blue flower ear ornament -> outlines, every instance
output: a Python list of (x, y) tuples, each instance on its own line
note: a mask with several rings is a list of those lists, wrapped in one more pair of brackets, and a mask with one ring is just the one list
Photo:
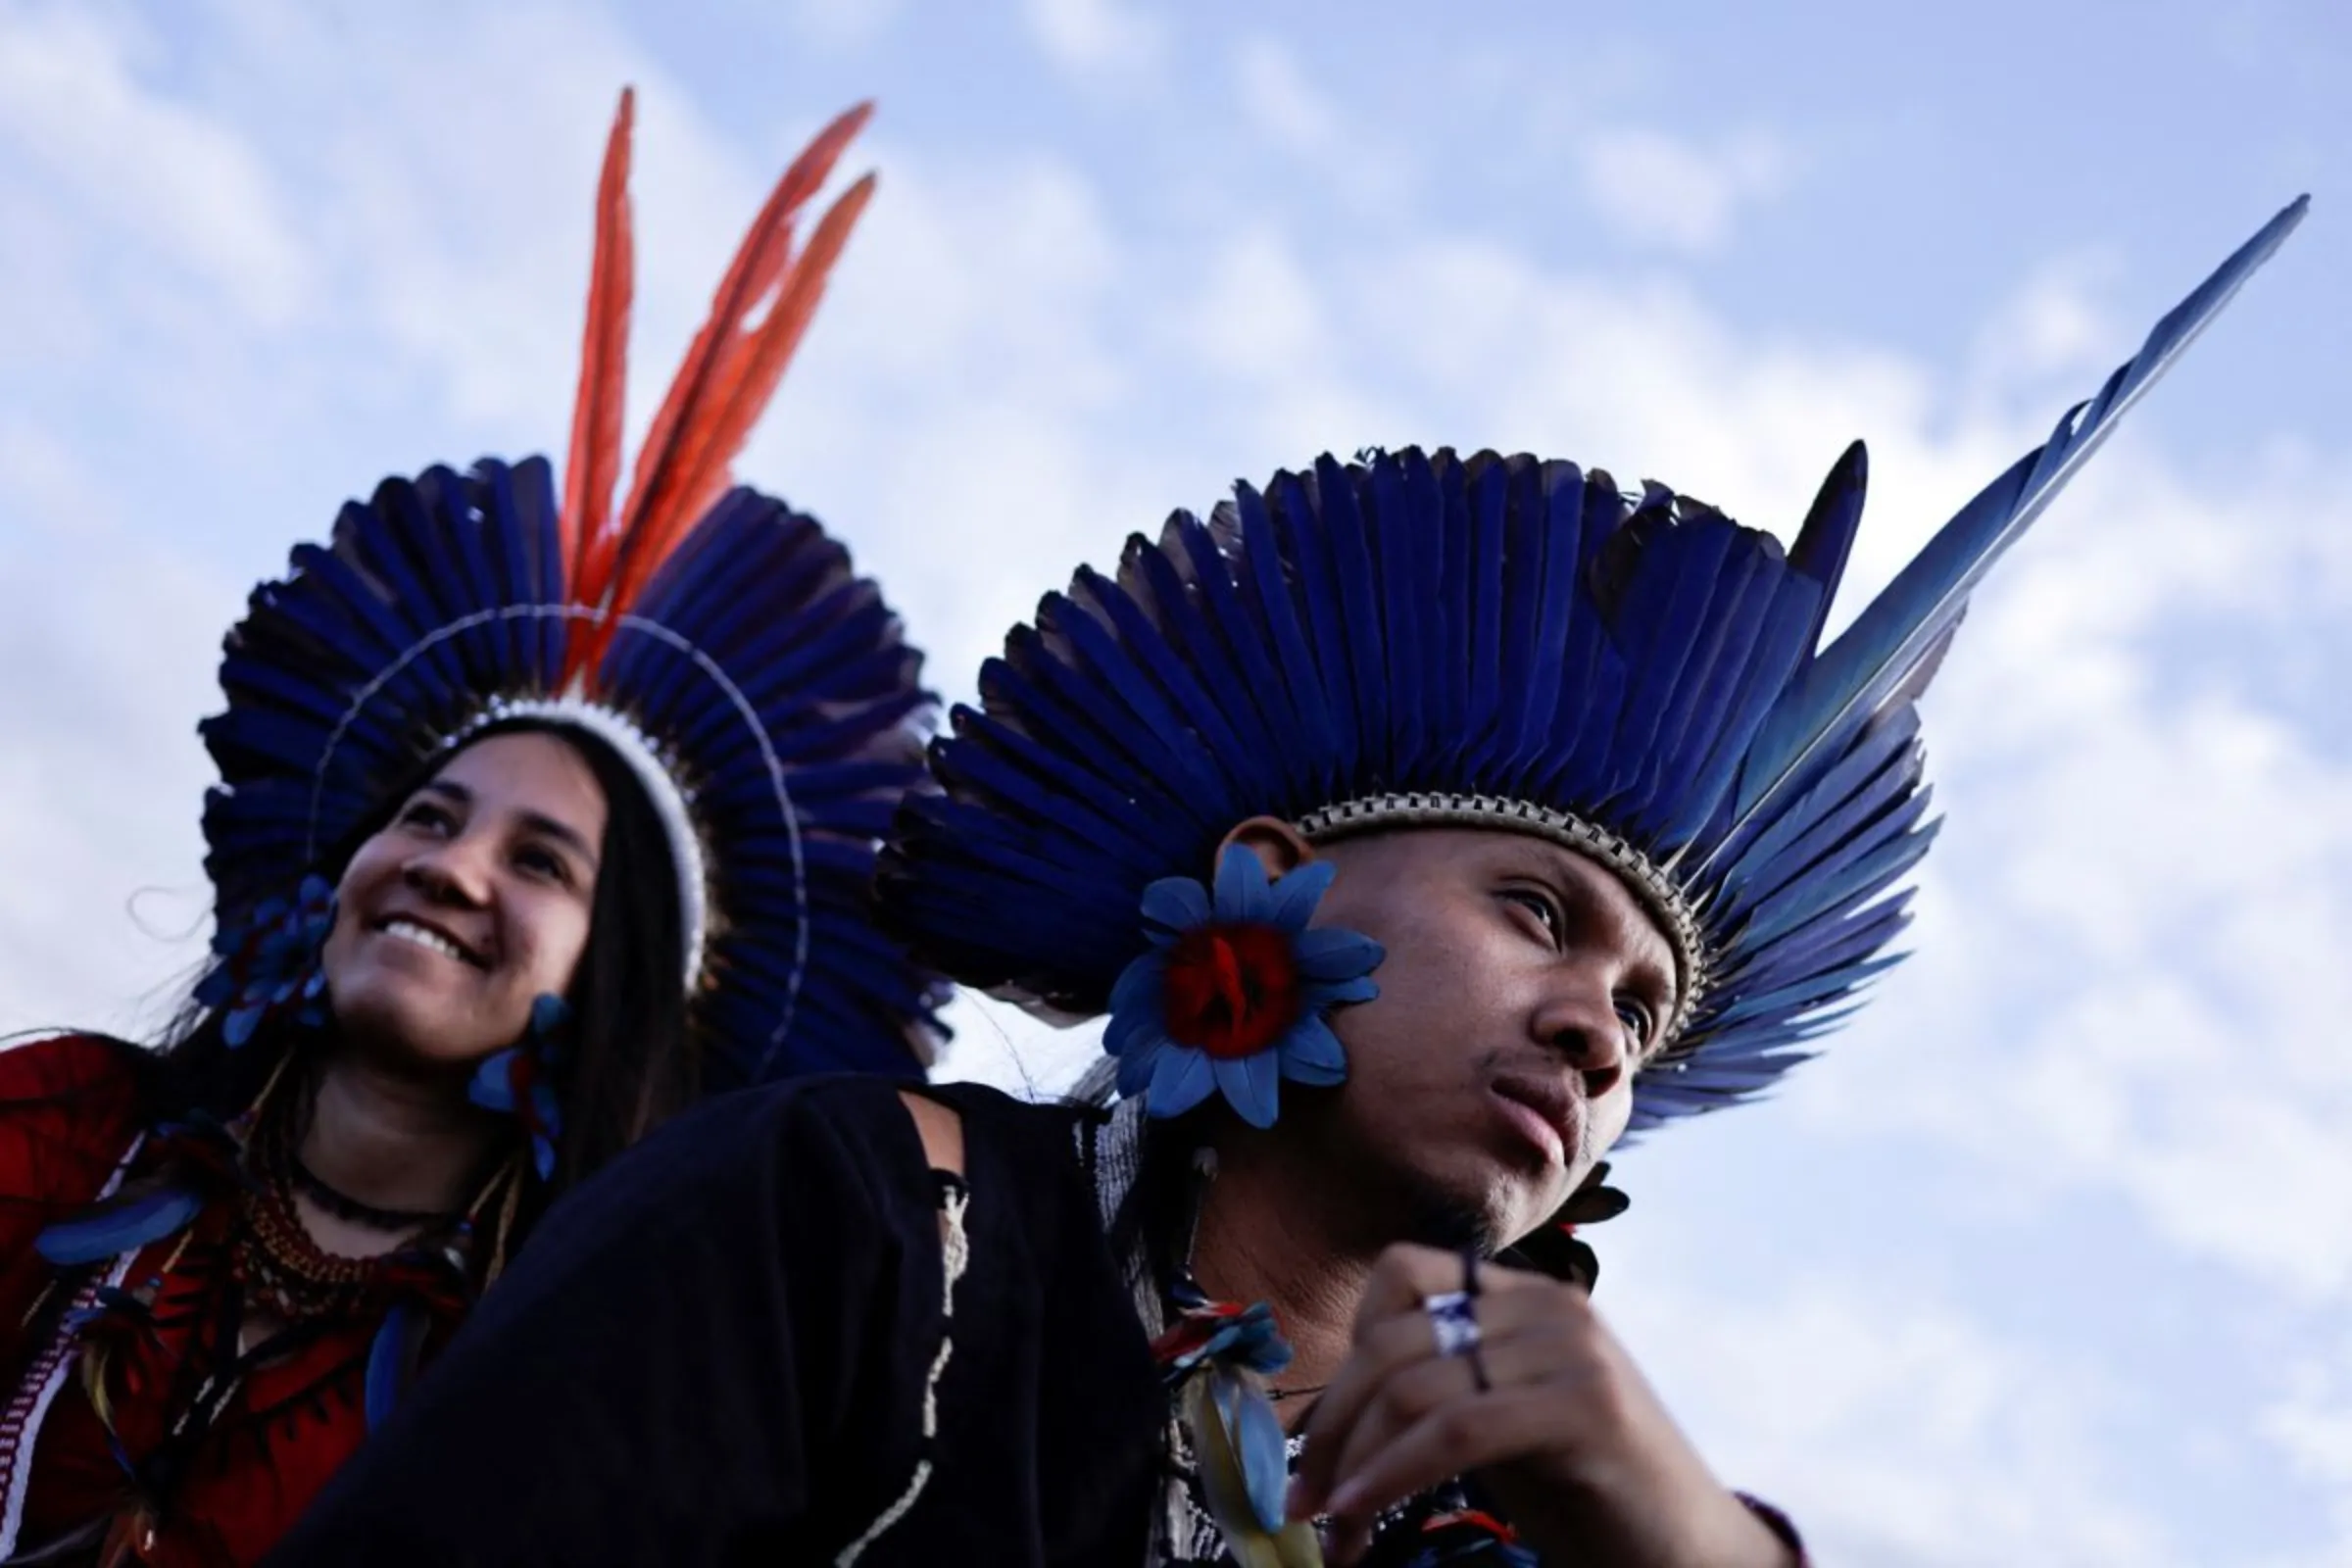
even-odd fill
[(1149, 1115), (1179, 1116), (1218, 1092), (1250, 1126), (1269, 1128), (1277, 1120), (1281, 1079), (1326, 1088), (1345, 1081), (1346, 1053), (1325, 1019), (1331, 1008), (1379, 995), (1370, 973), (1386, 956), (1381, 945), (1358, 932), (1308, 924), (1335, 875), (1331, 863), (1316, 860), (1271, 879), (1252, 851), (1235, 844), (1223, 850), (1212, 890), (1193, 878), (1165, 878), (1149, 884), (1140, 903), (1150, 950), (1129, 963), (1113, 988), (1103, 1047), (1117, 1061), (1120, 1094), (1144, 1097)]
[(550, 993), (535, 998), (525, 1041), (482, 1060), (468, 1089), (468, 1099), (487, 1108), (517, 1117), (529, 1134), (534, 1166), (542, 1181), (552, 1179), (563, 1123), (553, 1076), (562, 1056), (560, 1034), (571, 1014), (563, 997)]
[(326, 978), (319, 956), (336, 919), (335, 890), (324, 878), (312, 873), (303, 878), (293, 900), (273, 896), (255, 906), (248, 924), (217, 931), (211, 948), (218, 960), (197, 986), (194, 999), (206, 1007), (226, 1011), (222, 1039), (231, 1050), (246, 1045), (265, 1016), (289, 1004), (299, 1005), (298, 1021), (309, 1028), (322, 1025), (326, 1015)]

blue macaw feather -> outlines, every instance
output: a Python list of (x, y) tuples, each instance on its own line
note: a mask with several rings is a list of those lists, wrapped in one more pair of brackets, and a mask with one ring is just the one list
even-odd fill
[[(1534, 786), (1550, 793), (1600, 796), (1610, 792), (1611, 762), (1630, 694), (1632, 671), (1597, 604), (1588, 604), (1572, 628), (1567, 654), (1575, 697), (1575, 722), (1554, 739), (1554, 755), (1548, 765), (1535, 769)], [(1581, 581), (1595, 576), (1602, 554), (1625, 528), (1634, 514), (1609, 472), (1595, 468), (1586, 470), (1580, 519), (1578, 570)]]
[(1262, 924), (1271, 921), (1276, 906), (1266, 873), (1254, 854), (1243, 845), (1228, 845), (1221, 854), (1216, 866), (1212, 902), (1214, 916), (1221, 921)]
[(1311, 980), (1337, 982), (1363, 976), (1384, 959), (1385, 953), (1380, 943), (1350, 929), (1329, 927), (1300, 930), (1292, 943), (1302, 975)]
[(1848, 734), (1865, 722), (1888, 688), (1905, 677), (1965, 605), (1969, 593), (1992, 564), (2042, 512), (2116, 425), (2304, 219), (2308, 197), (2287, 206), (2154, 327), (2138, 353), (2113, 373), (2092, 402), (2068, 411), (2046, 444), (2026, 456), (1961, 510), (1805, 672), (1779, 707), (1759, 743), (1750, 777), (1742, 782), (1740, 817), (1768, 809), (1782, 791), (1801, 787), (1814, 758), (1837, 753)]
[(1779, 578), (1745, 663), (1701, 760), (1693, 761), (1689, 772), (1696, 779), (1657, 828), (1657, 844), (1673, 858), (1723, 814), (1749, 746), (1788, 673), (1806, 658), (1824, 598), (1822, 589), (1792, 572)]
[(1344, 1080), (1348, 1070), (1345, 1051), (1333, 1030), (1320, 1018), (1310, 1014), (1294, 1025), (1283, 1041), (1279, 1056), (1281, 1076), (1314, 1087), (1333, 1087)]
[(1379, 996), (1378, 983), (1368, 974), (1343, 980), (1311, 982), (1301, 990), (1304, 1005), (1310, 1008), (1325, 1009), (1338, 1005), (1372, 1001)]
[(1907, 767), (1916, 779), (1921, 759), (1918, 741), (1920, 726), (1917, 709), (1907, 704), (1888, 712), (1856, 736), (1846, 752), (1806, 793), (1791, 800), (1775, 819), (1751, 818), (1748, 829), (1751, 835), (1728, 859), (1719, 848), (1715, 858), (1726, 862), (1722, 880), (1733, 890), (1744, 890), (1766, 876), (1770, 868), (1782, 862), (1787, 851), (1824, 816), (1882, 777), (1901, 780)]
[[(1262, 1051), (1246, 1056), (1209, 1058), (1215, 1084), (1240, 1116), (1251, 1126), (1263, 1129), (1274, 1125), (1279, 1111), (1280, 1057), (1278, 1051)], [(1155, 1101), (1152, 1106), (1153, 1114), (1175, 1114), (1160, 1111)]]
[(1275, 672), (1269, 692), (1283, 694), (1292, 706), (1299, 738), (1291, 776), (1308, 789), (1328, 781), (1338, 769), (1342, 754), (1342, 730), (1308, 640), (1309, 629), (1299, 616), (1286, 566), (1286, 542), (1263, 494), (1245, 484), (1237, 484), (1231, 501), (1212, 512), (1212, 530), (1221, 522), (1232, 535), (1245, 575), (1236, 575), (1237, 596), (1251, 612), (1241, 630), (1249, 640), (1260, 642)]
[(1460, 732), (1448, 738), (1449, 761), (1485, 745), (1497, 732), (1505, 678), (1503, 661), (1505, 607), (1504, 566), (1509, 475), (1502, 462), (1486, 460), (1472, 471), (1452, 463), (1446, 466), (1446, 489), (1463, 491), (1463, 534), (1448, 580), (1462, 582), (1466, 608), (1461, 621), (1469, 643), (1461, 662), (1465, 675)]
[[(1083, 676), (1079, 690), (1105, 692), (1117, 705), (1103, 704), (1103, 712), (1119, 714), (1115, 722), (1123, 733), (1144, 739), (1143, 756), (1155, 751), (1188, 796), (1200, 791), (1214, 800), (1218, 783), (1202, 765), (1200, 749), (1149, 678), (1102, 624), (1071, 596), (1049, 596), (1039, 610), (1039, 629), (1048, 639), (1058, 636), (1069, 640), (1073, 667)], [(1103, 579), (1084, 576), (1075, 587), (1082, 589), (1101, 584)]]
[[(1416, 512), (1427, 506), (1427, 460), (1417, 453), (1376, 471), (1364, 514), (1371, 524), (1370, 548), (1378, 600), (1373, 626), (1361, 646), (1384, 662), (1384, 673), (1377, 687), (1381, 710), (1372, 716), (1385, 730), (1384, 762), (1389, 777), (1399, 780), (1425, 748), (1426, 715), (1443, 690), (1442, 673), (1426, 664), (1424, 619), (1437, 619), (1441, 602), (1429, 590), (1436, 579), (1435, 535), (1412, 525)], [(1427, 627), (1427, 641), (1435, 642), (1439, 627)]]
[(1740, 968), (1736, 982), (1743, 988), (1765, 989), (1807, 971), (1834, 969), (1878, 952), (1909, 925), (1911, 888), (1895, 890), (1861, 913), (1838, 919), (1816, 919), (1780, 940), (1756, 951)]
[[(1219, 548), (1214, 533), (1192, 514), (1181, 511), (1169, 517), (1157, 547), (1138, 550), (1131, 544), (1123, 570), (1143, 569), (1152, 584), (1155, 612), (1182, 630), (1181, 643), (1220, 681), (1214, 670), (1222, 656), (1231, 663), (1231, 681), (1221, 699), (1240, 726), (1250, 731), (1250, 754), (1273, 759), (1284, 773), (1296, 773), (1302, 765), (1300, 721), (1262, 637), (1243, 633), (1251, 615), (1229, 561)], [(1200, 604), (1196, 608), (1185, 582), (1198, 590)]]
[(1171, 936), (1210, 920), (1216, 911), (1210, 896), (1200, 883), (1191, 877), (1168, 877), (1156, 880), (1146, 887), (1141, 902), (1142, 918), (1149, 924)]
[(1724, 519), (1728, 545), (1704, 621), (1692, 637), (1688, 662), (1675, 686), (1637, 789), (1641, 803), (1637, 831), (1653, 840), (1660, 835), (1660, 821), (1691, 808), (1678, 798), (1690, 790), (1699, 757), (1710, 751), (1742, 679), (1758, 673), (1757, 644), (1784, 575), (1780, 554)]
[[(1115, 581), (1089, 570), (1077, 575), (1070, 598), (1108, 629), (1102, 637), (1106, 657), (1124, 659), (1132, 651), (1132, 672), (1138, 697), (1162, 714), (1170, 734), (1190, 732), (1199, 737), (1198, 759), (1222, 773), (1245, 754), (1239, 732), (1196, 670), (1200, 662), (1188, 664), (1166, 641), (1152, 633), (1152, 624), (1127, 591)], [(1131, 541), (1130, 550), (1149, 548), (1138, 538)], [(1230, 788), (1229, 777), (1218, 781)]]
[(35, 1238), (34, 1249), (44, 1260), (57, 1267), (71, 1267), (111, 1259), (134, 1251), (184, 1229), (202, 1211), (203, 1201), (198, 1194), (178, 1187), (129, 1187), (75, 1216), (49, 1224)]
[(1182, 790), (1171, 787), (1186, 771), (1170, 754), (1168, 738), (1137, 721), (1046, 647), (1038, 630), (1022, 628), (1022, 635), (1007, 640), (1004, 659), (983, 666), (981, 692), (990, 710), (1011, 710), (1059, 713), (1067, 718), (1068, 732), (1082, 734), (1105, 755), (1098, 764), (1135, 771), (1152, 781), (1152, 797), (1167, 810), (1184, 810)]
[[(1275, 475), (1263, 497), (1278, 550), (1270, 564), (1281, 574), (1280, 596), (1298, 605), (1298, 621), (1310, 640), (1312, 662), (1286, 671), (1289, 680), (1312, 680), (1320, 694), (1320, 708), (1328, 727), (1328, 765), (1334, 778), (1354, 778), (1363, 747), (1353, 687), (1352, 661), (1346, 640), (1342, 590), (1330, 558), (1333, 544), (1319, 522), (1307, 480), (1287, 470)], [(1237, 486), (1237, 504), (1245, 492)]]
[(1124, 1054), (1132, 1041), (1156, 1037), (1160, 1032), (1155, 1019), (1160, 1010), (1162, 990), (1162, 967), (1154, 955), (1146, 954), (1130, 963), (1112, 993), (1110, 1021), (1104, 1026), (1104, 1050), (1114, 1056)]
[[(1171, 519), (1162, 533), (1168, 548), (1155, 548), (1143, 534), (1130, 534), (1122, 551), (1116, 580), (1120, 596), (1105, 606), (1121, 638), (1152, 662), (1155, 676), (1181, 699), (1190, 722), (1207, 734), (1224, 735), (1225, 756), (1260, 755), (1274, 747), (1274, 735), (1247, 679), (1236, 665), (1228, 643), (1203, 614), (1204, 584), (1188, 582), (1179, 565), (1183, 547), (1176, 541), (1177, 519)], [(1150, 632), (1157, 626), (1167, 628), (1165, 648)], [(1224, 577), (1224, 564), (1211, 560), (1215, 576)]]
[(1281, 1530), (1285, 1522), (1289, 1475), (1286, 1438), (1268, 1399), (1238, 1377), (1219, 1378), (1217, 1405), (1226, 1422), (1229, 1442), (1240, 1459), (1250, 1504), (1259, 1528), (1269, 1533)]
[(1373, 778), (1392, 777), (1385, 690), (1388, 672), (1383, 653), (1379, 588), (1369, 535), (1371, 514), (1367, 502), (1334, 459), (1325, 454), (1315, 465), (1314, 484), (1322, 526), (1316, 530), (1327, 548), (1327, 564), (1335, 591), (1336, 623), (1354, 705), (1354, 732), (1360, 740), (1356, 765)]
[(1819, 648), (1821, 634), (1858, 530), (1867, 492), (1868, 457), (1866, 444), (1858, 439), (1850, 444), (1825, 478), (1789, 549), (1788, 560), (1792, 571), (1819, 587), (1818, 600), (1802, 645), (1808, 657)]
[(1329, 861), (1315, 860), (1298, 865), (1278, 878), (1269, 889), (1268, 922), (1288, 930), (1303, 932), (1314, 910), (1336, 877), (1336, 868)]
[(370, 1343), (364, 1378), (364, 1412), (368, 1431), (372, 1435), (387, 1421), (414, 1377), (427, 1323), (424, 1313), (405, 1299), (391, 1304)]
[(1155, 1054), (1146, 1094), (1153, 1115), (1164, 1117), (1178, 1116), (1201, 1102), (1220, 1086), (1209, 1057), (1196, 1051), (1163, 1050)]

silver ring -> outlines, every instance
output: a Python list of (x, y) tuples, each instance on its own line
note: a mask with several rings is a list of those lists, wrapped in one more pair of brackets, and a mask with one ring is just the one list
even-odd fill
[(1432, 1322), (1438, 1355), (1454, 1356), (1475, 1354), (1482, 1338), (1471, 1295), (1458, 1291), (1428, 1297), (1422, 1306)]

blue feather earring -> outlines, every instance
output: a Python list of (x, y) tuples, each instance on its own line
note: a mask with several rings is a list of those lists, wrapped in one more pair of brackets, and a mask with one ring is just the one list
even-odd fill
[(324, 1023), (328, 999), (321, 953), (337, 917), (334, 889), (323, 877), (308, 874), (292, 899), (273, 897), (260, 902), (246, 924), (218, 930), (212, 945), (217, 961), (196, 987), (193, 998), (204, 1006), (226, 1012), (222, 1037), (231, 1050), (245, 1046), (265, 1017), (288, 1004), (298, 1007), (297, 1021), (309, 1028)]
[(554, 1078), (562, 1057), (562, 1033), (571, 1014), (563, 997), (550, 993), (535, 998), (525, 1040), (483, 1060), (469, 1088), (468, 1099), (486, 1108), (516, 1116), (529, 1135), (534, 1167), (543, 1182), (553, 1178), (557, 1146), (562, 1134), (562, 1118)]
[(1345, 1081), (1345, 1052), (1325, 1018), (1335, 1006), (1371, 1000), (1379, 994), (1370, 972), (1386, 957), (1380, 943), (1355, 931), (1308, 925), (1335, 873), (1330, 861), (1314, 861), (1272, 879), (1249, 848), (1231, 844), (1221, 854), (1213, 889), (1185, 876), (1159, 879), (1145, 889), (1141, 909), (1150, 948), (1127, 966), (1113, 990), (1104, 1049), (1119, 1061), (1119, 1092), (1144, 1098), (1151, 1116), (1172, 1118), (1219, 1092), (1247, 1122), (1264, 1129), (1277, 1120), (1281, 1079), (1324, 1088)]

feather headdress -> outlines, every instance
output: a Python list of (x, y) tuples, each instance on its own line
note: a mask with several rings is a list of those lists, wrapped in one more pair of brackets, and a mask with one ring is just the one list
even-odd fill
[(346, 505), (328, 546), (298, 545), (287, 577), (262, 584), (227, 641), (220, 677), (229, 706), (201, 728), (221, 774), (204, 810), (217, 918), (225, 928), (294, 882), (425, 759), (502, 717), (535, 715), (595, 732), (629, 760), (663, 819), (678, 873), (693, 1018), (706, 1043), (705, 1081), (719, 1085), (814, 1067), (919, 1072), (918, 1031), (939, 1000), (935, 982), (872, 928), (867, 891), (877, 841), (902, 794), (920, 777), (920, 742), (935, 707), (892, 611), (815, 520), (748, 488), (730, 488), (730, 468), (788, 364), (875, 180), (858, 178), (796, 245), (796, 225), (870, 110), (861, 105), (828, 125), (783, 175), (742, 243), (639, 452), (620, 505), (622, 409), (634, 266), (628, 185), (634, 96), (624, 91), (603, 164), (582, 364), (562, 504), (545, 458), (384, 480), (368, 503)]
[(885, 909), (925, 957), (957, 979), (1081, 1014), (1100, 1012), (1146, 941), (1138, 901), (1157, 878), (1202, 875), (1222, 835), (1257, 813), (1292, 819), (1311, 840), (1422, 823), (1538, 833), (1614, 869), (1675, 943), (1681, 972), (1677, 1017), (1636, 1085), (1635, 1129), (1727, 1103), (1766, 1086), (1840, 1017), (1907, 918), (1900, 881), (1931, 842), (1916, 708), (1978, 580), (2304, 215), (2296, 201), (2155, 327), (2139, 353), (1951, 520), (1837, 640), (1820, 639), (1862, 510), (1867, 462), (1858, 442), (1837, 463), (1790, 547), (1655, 484), (1630, 497), (1605, 473), (1562, 462), (1405, 450), (1244, 484), (1205, 522), (1179, 511), (1155, 542), (1132, 536), (1115, 578), (1083, 568), (981, 671), (979, 710), (959, 709), (933, 756), (939, 790), (908, 799), (881, 871)]

